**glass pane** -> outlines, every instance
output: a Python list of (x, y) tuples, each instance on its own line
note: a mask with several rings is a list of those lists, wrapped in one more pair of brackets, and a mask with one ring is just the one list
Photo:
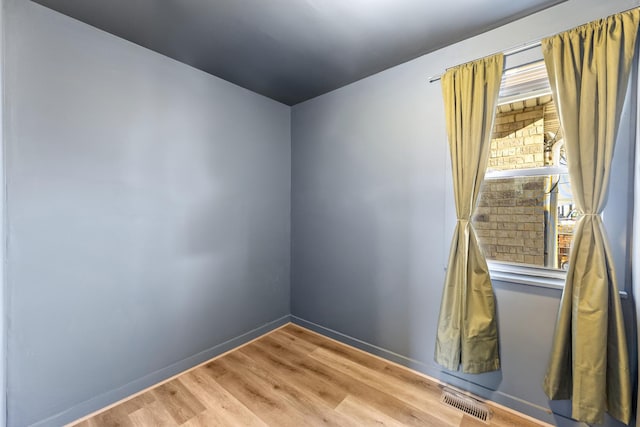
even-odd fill
[(501, 261), (531, 264), (532, 265), (545, 266), (544, 248), (545, 244), (544, 237), (544, 190), (546, 177), (517, 177), (488, 180), (483, 183), (478, 203), (473, 220), (476, 232), (487, 259)]
[(550, 268), (567, 268), (569, 250), (577, 215), (571, 194), (568, 175), (545, 175), (529, 177), (516, 177), (486, 180), (483, 184), (473, 221), (479, 241), (487, 259), (491, 260), (525, 264)]

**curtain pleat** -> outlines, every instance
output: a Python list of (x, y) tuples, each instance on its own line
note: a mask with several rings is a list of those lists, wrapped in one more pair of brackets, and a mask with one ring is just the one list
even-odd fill
[(457, 221), (452, 242), (442, 299), (438, 326), (435, 359), (437, 363), (450, 370), (461, 370), (467, 373), (479, 373), (496, 370), (500, 367), (497, 324), (495, 317), (495, 301), (487, 264), (478, 242), (471, 219), (484, 176), (489, 155), (490, 141), (504, 62), (503, 54), (499, 54), (449, 69), (442, 77), (442, 85), (445, 108), (446, 124), (451, 155), (453, 182)]
[(611, 163), (634, 50), (640, 11), (636, 9), (596, 21), (543, 40), (542, 48), (551, 85), (564, 133), (572, 191), (577, 208), (582, 214), (575, 228), (567, 275), (556, 326), (551, 355), (543, 388), (550, 399), (572, 399), (572, 418), (589, 423), (602, 423), (605, 412), (627, 424), (631, 415), (631, 389), (629, 365), (623, 318), (614, 265), (601, 216), (607, 197)]

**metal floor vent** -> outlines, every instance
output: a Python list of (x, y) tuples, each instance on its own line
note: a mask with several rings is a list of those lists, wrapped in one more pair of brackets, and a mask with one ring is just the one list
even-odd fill
[(488, 423), (491, 417), (491, 411), (487, 405), (478, 400), (449, 388), (445, 387), (442, 392), (441, 401), (445, 404), (453, 407), (468, 414), (473, 417), (486, 423)]

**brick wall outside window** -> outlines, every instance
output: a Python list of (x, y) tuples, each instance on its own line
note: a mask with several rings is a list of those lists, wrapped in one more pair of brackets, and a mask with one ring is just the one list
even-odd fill
[[(480, 243), (488, 259), (545, 266), (545, 192), (549, 191), (550, 183), (548, 177), (539, 177), (523, 177), (487, 180), (482, 187), (473, 220)], [(544, 142), (544, 131), (557, 132), (557, 115), (550, 97), (542, 103), (538, 100), (520, 102), (521, 106), (512, 104), (506, 108), (499, 109), (495, 119), (488, 169), (498, 170), (540, 167), (545, 165)], [(545, 122), (549, 122), (556, 129), (545, 128)]]

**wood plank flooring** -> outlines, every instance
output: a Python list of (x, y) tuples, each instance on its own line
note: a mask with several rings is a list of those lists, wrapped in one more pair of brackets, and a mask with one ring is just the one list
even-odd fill
[[(292, 324), (288, 324), (250, 343), (77, 423), (75, 427), (132, 426), (297, 426), (433, 426), (471, 427), (488, 425), (441, 403), (439, 384), (422, 375)], [(489, 425), (501, 427), (529, 427), (546, 425), (487, 402), (494, 413)]]

